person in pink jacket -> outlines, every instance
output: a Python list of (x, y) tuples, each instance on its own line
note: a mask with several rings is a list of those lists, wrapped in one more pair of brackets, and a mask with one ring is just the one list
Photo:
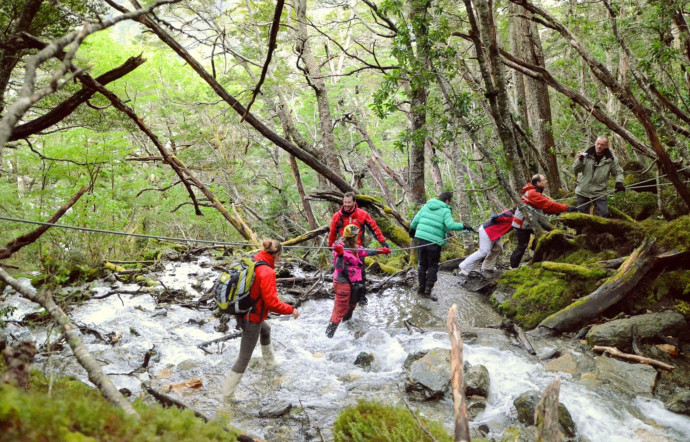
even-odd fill
[(460, 274), (466, 276), (471, 272), (476, 270), (480, 265), (480, 261), (482, 274), (487, 275), (494, 272), (497, 260), (503, 250), (502, 240), (502, 236), (509, 232), (512, 227), (514, 210), (505, 209), (502, 213), (492, 215), (489, 220), (482, 224), (478, 230), (479, 238), (479, 249), (464, 260), (460, 265)]
[(332, 338), (341, 321), (346, 321), (350, 319), (360, 297), (364, 294), (365, 288), (362, 278), (365, 257), (380, 254), (389, 254), (391, 250), (386, 247), (382, 247), (376, 250), (363, 248), (356, 243), (359, 232), (359, 227), (353, 223), (344, 227), (342, 239), (333, 246), (334, 267), (333, 282), (335, 294), (334, 306), (330, 320), (326, 330), (326, 336)]

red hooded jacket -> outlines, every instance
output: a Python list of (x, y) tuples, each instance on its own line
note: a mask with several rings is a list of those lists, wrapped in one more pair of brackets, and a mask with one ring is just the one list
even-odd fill
[(492, 242), (503, 236), (505, 234), (512, 228), (513, 214), (510, 210), (506, 209), (500, 214), (491, 216), (493, 217), (481, 225), (483, 226), (485, 232)]
[(373, 218), (365, 210), (358, 208), (356, 202), (353, 212), (346, 212), (342, 207), (333, 215), (330, 228), (328, 242), (328, 246), (332, 247), (336, 240), (341, 236), (345, 226), (352, 224), (359, 226), (359, 233), (357, 237), (357, 244), (361, 246), (363, 233), (367, 227), (374, 233), (378, 242), (382, 243), (386, 240)]
[[(562, 204), (554, 201), (541, 193), (533, 184), (529, 183), (522, 188), (522, 195), (521, 199), (526, 205), (530, 206), (540, 212), (551, 215), (559, 214), (564, 212), (570, 207), (566, 204)], [(524, 225), (525, 219), (521, 209), (518, 208), (513, 219), (513, 227), (520, 228), (527, 228)]]
[(258, 299), (255, 312), (250, 313), (248, 318), (250, 322), (259, 323), (263, 321), (267, 318), (269, 312), (273, 312), (285, 315), (292, 314), (294, 307), (279, 300), (277, 294), (276, 277), (274, 269), (275, 263), (274, 256), (265, 251), (260, 251), (253, 259), (256, 261), (265, 261), (268, 265), (255, 266), (255, 278), (250, 291), (250, 297), (253, 299)]

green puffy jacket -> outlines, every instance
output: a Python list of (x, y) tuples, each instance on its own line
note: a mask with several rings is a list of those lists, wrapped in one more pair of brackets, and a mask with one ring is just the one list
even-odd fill
[(445, 240), (446, 232), (450, 230), (463, 230), (464, 225), (453, 220), (451, 213), (451, 209), (449, 205), (437, 199), (431, 198), (420, 210), (413, 219), (410, 227), (416, 231), (415, 238), (423, 239), (441, 245), (445, 245)]
[(606, 195), (609, 176), (613, 174), (615, 182), (624, 182), (624, 172), (618, 162), (609, 149), (607, 149), (603, 152), (603, 156), (597, 165), (595, 158), (595, 149), (593, 145), (586, 151), (587, 155), (581, 160), (577, 159), (572, 167), (575, 175), (579, 174), (575, 193), (586, 198), (595, 198)]

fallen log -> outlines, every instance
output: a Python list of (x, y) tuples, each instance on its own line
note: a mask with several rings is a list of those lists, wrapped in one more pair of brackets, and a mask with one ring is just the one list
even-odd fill
[(622, 352), (615, 347), (601, 346), (594, 346), (592, 351), (599, 352), (607, 353), (612, 356), (627, 360), (652, 366), (653, 367), (671, 371), (675, 369), (675, 366), (653, 359), (641, 356), (626, 353)]
[(544, 319), (537, 327), (560, 332), (571, 330), (591, 320), (624, 298), (657, 262), (656, 256), (652, 253), (655, 245), (655, 240), (647, 238), (628, 258), (615, 274), (600, 286), (592, 293)]
[(207, 346), (214, 343), (222, 342), (242, 336), (241, 335), (241, 331), (238, 330), (218, 338), (208, 341), (207, 341), (198, 345), (198, 348), (203, 349), (203, 347)]
[(532, 355), (536, 355), (536, 352), (524, 331), (518, 324), (512, 323), (512, 329), (516, 335), (518, 339), (524, 348)]
[(186, 409), (192, 411), (196, 417), (201, 419), (208, 423), (210, 419), (202, 413), (192, 408), (170, 396), (154, 389), (146, 382), (142, 383), (143, 388), (162, 405), (166, 407), (175, 407), (182, 410)]
[(610, 233), (619, 237), (625, 237), (631, 234), (640, 232), (641, 228), (637, 225), (626, 221), (578, 213), (565, 213), (560, 215), (558, 219), (564, 226), (575, 229), (578, 235), (585, 230), (590, 230), (599, 233)]

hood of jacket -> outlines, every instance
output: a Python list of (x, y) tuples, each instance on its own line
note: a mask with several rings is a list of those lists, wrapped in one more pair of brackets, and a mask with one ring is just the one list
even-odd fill
[(255, 255), (254, 260), (257, 261), (263, 261), (267, 263), (271, 268), (275, 268), (275, 260), (274, 256), (267, 252), (263, 250), (262, 250)]
[[(610, 148), (607, 148), (603, 153), (602, 157), (604, 158), (613, 160), (613, 155)], [(586, 150), (587, 155), (596, 156), (596, 150), (594, 145), (590, 147)]]
[(443, 209), (448, 208), (450, 208), (450, 206), (444, 202), (434, 198), (432, 198), (425, 204), (427, 205), (429, 210), (434, 211)]

